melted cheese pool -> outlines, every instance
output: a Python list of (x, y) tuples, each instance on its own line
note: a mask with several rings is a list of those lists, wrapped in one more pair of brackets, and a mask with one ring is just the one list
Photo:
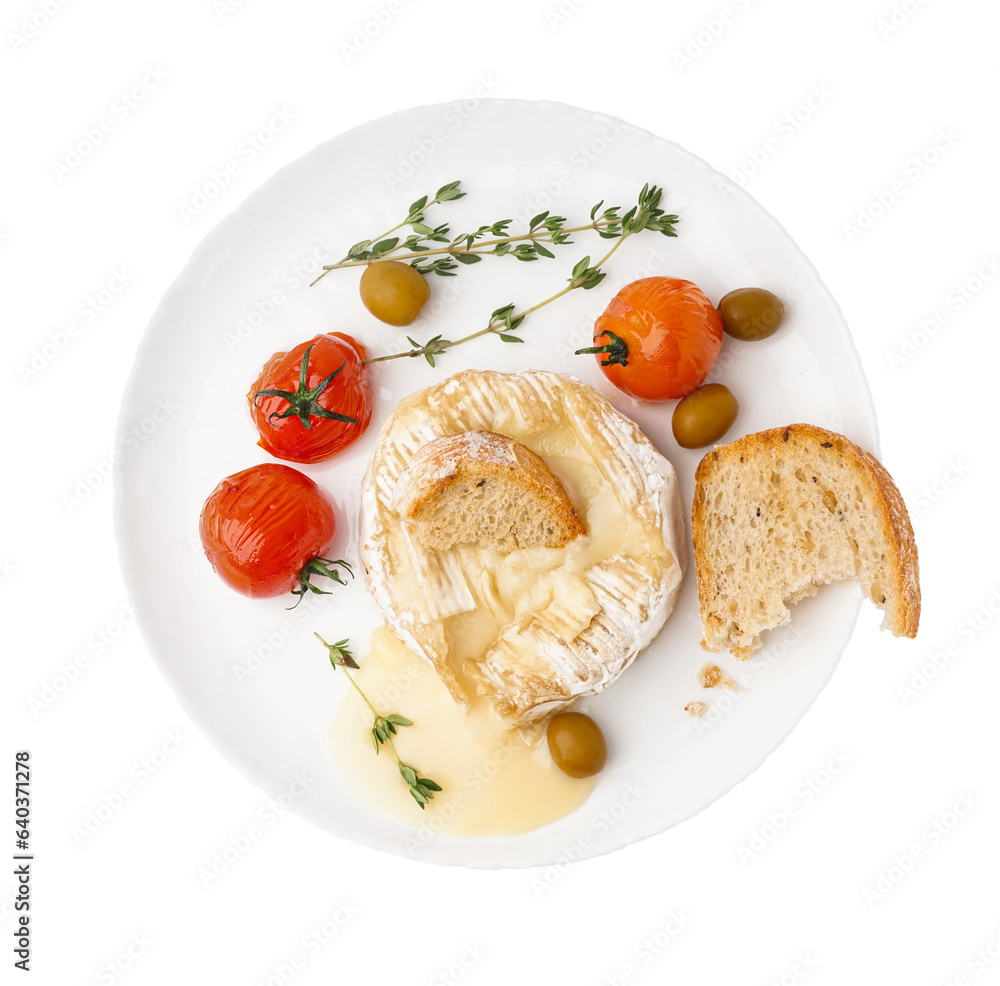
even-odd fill
[(352, 793), (373, 809), (404, 824), (460, 836), (508, 836), (530, 831), (567, 815), (584, 803), (597, 780), (569, 778), (554, 765), (544, 742), (533, 747), (499, 718), (486, 699), (476, 697), (468, 711), (457, 704), (435, 671), (382, 627), (372, 635), (370, 653), (359, 660), (360, 670), (350, 672), (375, 707), (384, 715), (394, 712), (414, 721), (412, 727), (399, 727), (393, 741), (402, 760), (443, 787), (422, 812), (409, 793), (390, 750), (384, 747), (376, 756), (371, 737), (372, 713), (353, 688), (346, 695), (331, 732), (331, 752)]

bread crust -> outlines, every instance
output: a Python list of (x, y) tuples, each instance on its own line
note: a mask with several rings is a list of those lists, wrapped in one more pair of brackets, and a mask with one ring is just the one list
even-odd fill
[[(803, 444), (816, 454), (840, 455), (850, 469), (871, 481), (865, 485), (874, 493), (869, 508), (878, 519), (882, 534), (892, 549), (887, 562), (891, 579), (885, 593), (885, 618), (882, 626), (898, 636), (914, 637), (918, 629), (921, 605), (917, 548), (911, 523), (903, 498), (887, 470), (875, 457), (842, 435), (811, 424), (799, 423), (750, 434), (729, 444), (717, 446), (703, 457), (696, 470), (692, 514), (692, 537), (700, 615), (708, 649), (720, 649), (711, 645), (710, 611), (712, 568), (706, 553), (708, 534), (706, 497), (714, 474), (723, 465), (742, 455), (755, 465), (791, 442), (796, 446)], [(737, 656), (749, 656), (747, 649), (736, 649)]]
[(425, 518), (436, 501), (450, 492), (470, 484), (474, 488), (485, 485), (490, 480), (502, 480), (516, 490), (519, 499), (548, 515), (553, 529), (552, 534), (543, 542), (529, 543), (512, 523), (504, 537), (494, 540), (483, 531), (483, 542), (492, 546), (513, 548), (529, 546), (561, 547), (569, 541), (585, 533), (584, 526), (562, 486), (537, 454), (512, 438), (494, 432), (475, 430), (440, 437), (420, 447), (398, 483), (394, 504), (400, 515), (415, 523), (415, 537), (431, 548), (445, 549), (459, 542), (454, 531), (439, 531)]

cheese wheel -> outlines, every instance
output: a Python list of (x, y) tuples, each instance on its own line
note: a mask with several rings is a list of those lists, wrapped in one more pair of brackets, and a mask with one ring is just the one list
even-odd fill
[[(383, 425), (363, 487), (361, 556), (372, 593), (393, 633), (435, 668), (457, 702), (466, 703), (474, 691), (487, 697), (497, 713), (514, 727), (533, 723), (609, 686), (658, 633), (675, 605), (685, 566), (683, 513), (674, 469), (640, 430), (590, 387), (567, 375), (535, 370), (510, 373), (467, 370), (403, 399)], [(466, 543), (439, 550), (422, 545), (395, 506), (406, 468), (420, 447), (442, 436), (478, 430), (506, 435), (536, 453), (563, 485), (587, 532), (560, 548), (524, 548), (506, 552)]]

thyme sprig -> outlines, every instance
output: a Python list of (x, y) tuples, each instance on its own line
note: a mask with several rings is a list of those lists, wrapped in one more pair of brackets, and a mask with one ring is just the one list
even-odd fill
[[(509, 256), (523, 262), (556, 257), (548, 245), (560, 246), (573, 243), (572, 234), (595, 230), (602, 238), (616, 239), (647, 228), (673, 236), (677, 215), (666, 215), (657, 207), (661, 193), (660, 189), (646, 185), (635, 206), (622, 216), (620, 206), (604, 207), (604, 199), (590, 210), (590, 223), (569, 227), (567, 218), (544, 211), (529, 219), (527, 231), (514, 234), (508, 233), (513, 220), (504, 219), (453, 236), (447, 223), (430, 228), (424, 221), (424, 210), (431, 205), (463, 197), (466, 193), (459, 191), (460, 181), (444, 186), (429, 201), (425, 195), (412, 204), (407, 218), (374, 241), (364, 240), (354, 244), (342, 260), (325, 267), (313, 284), (331, 270), (366, 265), (385, 259), (406, 262), (425, 275), (455, 276), (459, 266), (476, 264), (486, 255)], [(402, 240), (387, 235), (408, 224), (414, 232)]]
[[(519, 312), (513, 303), (500, 307), (492, 312), (486, 327), (455, 340), (449, 340), (437, 335), (422, 344), (411, 337), (406, 337), (412, 348), (402, 352), (371, 358), (365, 363), (376, 363), (394, 359), (424, 357), (432, 367), (436, 365), (435, 360), (449, 349), (488, 334), (495, 334), (505, 343), (523, 343), (523, 339), (515, 333), (526, 317), (575, 289), (589, 290), (598, 285), (606, 275), (603, 266), (628, 237), (644, 230), (654, 231), (670, 237), (676, 236), (676, 224), (679, 220), (676, 215), (666, 215), (659, 207), (663, 189), (646, 184), (640, 193), (636, 205), (619, 217), (620, 207), (613, 207), (599, 214), (603, 217), (612, 216), (612, 220), (598, 232), (603, 238), (615, 238), (615, 243), (600, 260), (591, 266), (589, 255), (583, 258), (574, 266), (566, 286), (548, 298)], [(596, 218), (603, 205), (603, 200), (591, 209), (592, 221)]]
[[(612, 208), (606, 214), (593, 218), (589, 224), (566, 228), (566, 217), (551, 215), (545, 211), (530, 219), (526, 232), (515, 234), (507, 233), (513, 220), (505, 219), (452, 237), (447, 223), (430, 229), (425, 234), (408, 236), (401, 244), (397, 238), (384, 240), (335, 264), (324, 267), (325, 271), (348, 267), (363, 266), (379, 260), (390, 259), (402, 262), (408, 261), (420, 273), (454, 277), (459, 264), (468, 265), (480, 262), (487, 255), (508, 256), (523, 262), (556, 257), (545, 244), (562, 245), (572, 243), (571, 234), (590, 230), (607, 231), (619, 221)], [(444, 242), (448, 245), (435, 248), (429, 244)]]
[(363, 240), (351, 246), (344, 258), (336, 264), (325, 266), (321, 273), (311, 282), (311, 287), (333, 269), (369, 263), (395, 250), (399, 244), (399, 238), (389, 235), (407, 225), (415, 231), (405, 239), (402, 249), (418, 250), (422, 241), (447, 242), (448, 226), (433, 228), (426, 225), (424, 211), (434, 205), (463, 198), (466, 193), (460, 191), (460, 181), (454, 181), (439, 188), (432, 199), (424, 195), (412, 203), (406, 216), (402, 221), (381, 234), (373, 240)]
[(327, 648), (329, 660), (334, 669), (340, 667), (374, 716), (374, 722), (371, 733), (375, 751), (377, 755), (383, 746), (387, 746), (395, 758), (401, 778), (407, 786), (410, 794), (422, 810), (442, 788), (434, 781), (421, 775), (416, 768), (401, 760), (392, 737), (397, 734), (397, 729), (415, 725), (410, 719), (395, 713), (384, 715), (375, 708), (350, 673), (349, 668), (357, 669), (358, 665), (350, 651), (348, 638), (329, 645), (319, 634), (314, 633), (318, 640)]

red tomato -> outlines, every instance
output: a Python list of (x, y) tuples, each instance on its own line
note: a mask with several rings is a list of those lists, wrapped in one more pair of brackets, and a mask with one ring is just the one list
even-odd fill
[(364, 361), (366, 350), (350, 336), (339, 333), (319, 335), (287, 352), (276, 352), (265, 365), (247, 396), (253, 420), (260, 434), (259, 445), (277, 458), (296, 462), (313, 463), (327, 458), (347, 447), (359, 438), (369, 424), (372, 410), (372, 391)]
[(333, 542), (336, 526), (333, 506), (328, 497), (311, 479), (291, 467), (275, 463), (267, 463), (251, 467), (223, 479), (208, 498), (201, 513), (200, 530), (203, 548), (214, 569), (230, 587), (250, 597), (272, 597), (291, 591), (301, 597), (306, 591), (323, 592), (308, 581), (311, 574), (326, 575), (342, 583), (339, 573), (328, 566), (340, 565), (350, 572), (348, 563), (322, 558)]
[(699, 288), (690, 281), (666, 277), (649, 277), (634, 281), (621, 289), (595, 323), (594, 346), (577, 352), (596, 353), (604, 375), (623, 393), (648, 401), (664, 401), (684, 397), (699, 387), (715, 362), (721, 346), (723, 330), (720, 314)]

